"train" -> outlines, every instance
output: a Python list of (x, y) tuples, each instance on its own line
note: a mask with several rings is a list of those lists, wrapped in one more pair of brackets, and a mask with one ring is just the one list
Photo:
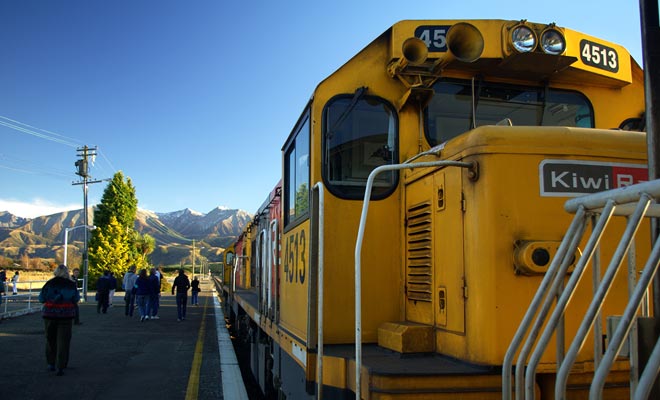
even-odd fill
[[(220, 289), (227, 317), (236, 338), (248, 348), (249, 369), (267, 399), (502, 399), (502, 372), (506, 352), (559, 247), (573, 216), (564, 210), (564, 202), (574, 197), (637, 184), (648, 179), (643, 70), (623, 46), (553, 23), (494, 20), (406, 20), (395, 23), (318, 85), (282, 145), (282, 175), (235, 243), (225, 249)], [(553, 398), (557, 370), (558, 346), (554, 337), (542, 356), (533, 386), (537, 399)], [(584, 398), (584, 382), (593, 379), (595, 350), (585, 345), (578, 354), (565, 398)], [(594, 293), (588, 278), (577, 287), (564, 317), (566, 336), (574, 335)], [(629, 294), (626, 277), (617, 275), (600, 310), (605, 317), (621, 315)], [(607, 379), (603, 398), (628, 397), (629, 364), (620, 359)], [(612, 255), (625, 224), (613, 223), (599, 245), (604, 258)], [(571, 255), (571, 264), (565, 272), (567, 280), (584, 251), (585, 238)], [(651, 245), (640, 238), (635, 244), (638, 254), (649, 254)], [(603, 343), (609, 331), (603, 318)]]

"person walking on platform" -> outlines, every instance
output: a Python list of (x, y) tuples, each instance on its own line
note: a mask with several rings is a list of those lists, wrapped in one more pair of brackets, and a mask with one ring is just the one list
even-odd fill
[(18, 294), (18, 290), (17, 285), (19, 281), (19, 271), (15, 271), (15, 273), (11, 280), (12, 282), (12, 287), (13, 295), (17, 295)]
[(183, 269), (179, 269), (179, 275), (175, 279), (172, 288), (172, 293), (174, 296), (176, 288), (176, 295), (177, 313), (178, 317), (177, 321), (185, 320), (187, 303), (187, 291), (190, 287), (190, 282)]
[(139, 273), (138, 277), (135, 282), (136, 294), (135, 293), (136, 300), (140, 314), (140, 321), (142, 322), (149, 319), (149, 301), (151, 294), (153, 290), (153, 286), (148, 277), (146, 269), (141, 269)]
[(2, 297), (5, 292), (6, 275), (6, 272), (4, 268), (3, 268), (1, 269), (0, 270), (0, 304), (2, 304)]
[[(76, 301), (75, 308), (74, 325), (79, 325), (83, 324), (80, 321), (79, 314), (80, 316), (79, 309), (79, 305)], [(78, 282), (79, 270), (78, 268), (74, 268), (71, 275), (70, 279), (73, 281), (77, 289)]]
[(149, 306), (148, 315), (150, 319), (159, 319), (158, 313), (160, 296), (161, 285), (161, 281), (159, 272), (155, 268), (151, 268), (149, 274), (149, 279), (151, 283), (153, 288), (149, 302)]
[(112, 271), (111, 273), (110, 271), (109, 276), (110, 285), (108, 299), (108, 306), (111, 307), (113, 306), (113, 300), (114, 296), (117, 286), (117, 280), (114, 275)]
[(97, 292), (96, 296), (97, 298), (97, 313), (106, 313), (109, 305), (109, 295), (111, 284), (109, 276), (110, 272), (106, 270), (103, 275), (97, 280), (96, 286)]
[(136, 268), (133, 264), (125, 274), (123, 278), (122, 287), (125, 291), (124, 299), (125, 303), (125, 316), (133, 317), (135, 301), (135, 295), (134, 293), (135, 283), (139, 275), (135, 274)]
[(200, 283), (196, 276), (194, 276), (192, 281), (191, 282), (191, 305), (198, 305), (198, 295), (200, 291), (200, 286), (199, 288)]
[(75, 304), (81, 299), (75, 283), (70, 280), (68, 269), (65, 265), (59, 265), (54, 272), (54, 278), (50, 279), (42, 288), (39, 295), (39, 301), (44, 304), (42, 308), (42, 315), (44, 322), (46, 337), (46, 358), (49, 370), (53, 371), (57, 370), (57, 376), (63, 375), (63, 370), (68, 366), (70, 344), (72, 333), (72, 323), (75, 316)]

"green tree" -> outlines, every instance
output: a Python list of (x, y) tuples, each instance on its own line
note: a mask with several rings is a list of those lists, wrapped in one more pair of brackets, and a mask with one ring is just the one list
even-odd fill
[(136, 250), (140, 257), (136, 264), (139, 269), (143, 268), (147, 268), (149, 264), (147, 256), (153, 252), (155, 248), (155, 238), (154, 238), (148, 234), (141, 235), (135, 231), (134, 245)]
[(137, 205), (138, 201), (135, 194), (135, 190), (129, 177), (124, 180), (123, 172), (119, 171), (114, 176), (104, 191), (101, 201), (98, 205), (94, 213), (94, 225), (101, 227), (109, 225), (111, 216), (114, 216), (122, 227), (129, 229), (133, 229), (135, 220), (137, 213)]
[(299, 185), (296, 193), (295, 203), (295, 207), (296, 215), (301, 215), (308, 210), (309, 206), (309, 194), (307, 185), (308, 184), (304, 183)]
[(130, 178), (124, 178), (123, 172), (119, 171), (113, 177), (105, 189), (100, 203), (98, 204), (94, 213), (94, 224), (98, 228), (92, 232), (92, 236), (88, 247), (90, 264), (89, 266), (90, 282), (94, 282), (94, 278), (105, 270), (111, 270), (117, 277), (121, 277), (131, 264), (138, 264), (140, 256), (135, 245), (134, 223), (137, 213), (137, 198)]
[(125, 229), (114, 216), (111, 216), (109, 225), (102, 227), (97, 227), (92, 238), (92, 242), (89, 247), (89, 275), (90, 283), (95, 281), (106, 270), (112, 272), (116, 277), (121, 277), (128, 268), (130, 264), (129, 249), (130, 243)]

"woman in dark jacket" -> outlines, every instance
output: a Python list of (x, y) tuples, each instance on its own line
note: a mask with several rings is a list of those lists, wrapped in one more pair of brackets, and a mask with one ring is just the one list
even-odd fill
[(135, 283), (136, 293), (135, 291), (137, 305), (140, 312), (141, 319), (140, 320), (141, 322), (149, 319), (149, 300), (152, 293), (154, 289), (152, 284), (147, 275), (146, 269), (142, 269), (139, 273), (138, 277)]
[(73, 320), (75, 316), (75, 306), (80, 299), (76, 284), (70, 280), (68, 269), (65, 265), (59, 265), (54, 272), (54, 278), (50, 279), (43, 287), (39, 295), (39, 301), (44, 304), (42, 308), (42, 316), (44, 321), (46, 337), (46, 357), (49, 370), (54, 371), (57, 367), (57, 375), (61, 376), (68, 363)]

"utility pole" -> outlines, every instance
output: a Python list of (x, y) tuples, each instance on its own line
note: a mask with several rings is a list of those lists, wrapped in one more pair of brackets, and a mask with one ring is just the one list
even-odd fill
[(195, 241), (193, 238), (192, 245), (192, 277), (194, 280), (195, 272)]
[[(89, 226), (88, 219), (88, 206), (87, 202), (88, 198), (88, 184), (102, 182), (102, 180), (91, 180), (91, 176), (89, 174), (89, 158), (91, 158), (91, 162), (93, 163), (96, 156), (96, 147), (90, 148), (86, 145), (77, 149), (79, 159), (74, 164), (77, 168), (76, 175), (79, 175), (82, 179), (82, 181), (71, 183), (74, 185), (83, 185), (84, 204), (83, 211), (84, 221), (82, 225)], [(87, 301), (88, 279), (88, 230), (84, 229), (83, 272), (83, 297), (85, 301)]]
[[(643, 66), (645, 82), (645, 120), (648, 152), (649, 180), (660, 179), (660, 79), (658, 75), (660, 71), (660, 53), (658, 49), (660, 45), (660, 0), (639, 0), (641, 22)], [(657, 342), (660, 335), (657, 328), (660, 317), (660, 277), (657, 273), (653, 281), (653, 316), (648, 322), (641, 321), (639, 356), (639, 371), (645, 370), (656, 353), (653, 344)], [(651, 218), (651, 241), (653, 245), (660, 238), (660, 221), (656, 218)], [(660, 394), (660, 379), (656, 376), (654, 385), (648, 398), (658, 398)]]

